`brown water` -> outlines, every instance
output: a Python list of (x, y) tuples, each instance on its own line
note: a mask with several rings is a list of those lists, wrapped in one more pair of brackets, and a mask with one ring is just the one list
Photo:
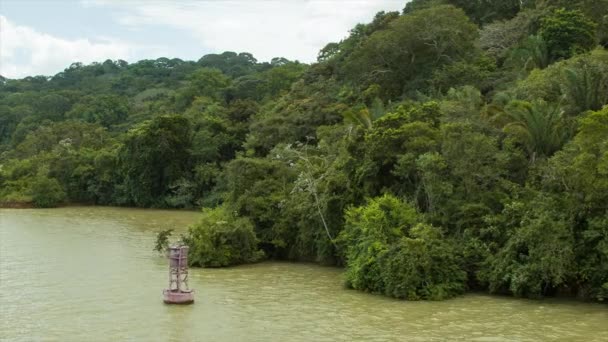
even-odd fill
[(559, 301), (532, 301), (482, 295), (469, 295), (443, 302), (404, 302), (344, 289), (341, 285), (340, 270), (304, 264), (268, 263), (225, 269), (192, 269), (190, 286), (196, 290), (196, 303), (191, 306), (168, 306), (161, 302), (161, 289), (166, 286), (167, 269), (165, 260), (152, 252), (155, 232), (170, 227), (183, 227), (196, 220), (198, 213), (90, 207), (44, 210), (22, 210), (0, 209), (0, 340), (5, 341), (446, 341), (608, 341), (608, 305)]

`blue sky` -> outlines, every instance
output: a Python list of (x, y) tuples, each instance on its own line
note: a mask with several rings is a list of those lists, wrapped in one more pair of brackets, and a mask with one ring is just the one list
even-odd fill
[(109, 59), (123, 59), (131, 62), (165, 56), (197, 61), (203, 54), (227, 51), (249, 52), (262, 61), (278, 56), (312, 63), (319, 49), (329, 42), (341, 40), (356, 23), (370, 21), (376, 12), (383, 10), (402, 10), (407, 0), (217, 0), (213, 1), (67, 0), (0, 0), (0, 75), (11, 78), (18, 78), (30, 75), (52, 75), (61, 71), (73, 62), (87, 63)]

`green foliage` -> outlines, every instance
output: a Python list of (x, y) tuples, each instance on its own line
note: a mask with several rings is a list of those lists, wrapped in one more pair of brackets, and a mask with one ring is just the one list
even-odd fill
[(550, 65), (551, 61), (547, 44), (543, 38), (535, 35), (531, 35), (519, 43), (510, 53), (508, 57), (507, 64), (514, 68), (524, 71), (529, 71), (537, 68), (539, 69), (543, 69)]
[(553, 60), (566, 59), (576, 54), (591, 50), (596, 44), (595, 32), (596, 24), (585, 16), (581, 11), (570, 11), (563, 9), (557, 9), (549, 16), (542, 18), (541, 23), (540, 34), (546, 43), (550, 55)]
[(47, 177), (42, 174), (40, 174), (30, 181), (30, 194), (32, 202), (36, 207), (45, 208), (54, 207), (61, 203), (66, 199), (66, 195), (60, 184), (56, 179)]
[(452, 88), (463, 86), (473, 86), (479, 89), (486, 90), (490, 87), (494, 72), (496, 68), (495, 60), (486, 56), (480, 56), (472, 61), (461, 61), (445, 65), (440, 69), (433, 72), (433, 77), (431, 81), (432, 86), (436, 91), (443, 92)]
[[(438, 128), (440, 112), (438, 103), (432, 102), (416, 105), (403, 105), (398, 107), (392, 112), (385, 115), (375, 122), (375, 126), (364, 134), (363, 163), (356, 171), (356, 179), (365, 190), (367, 195), (378, 195), (379, 190), (393, 186), (395, 192), (403, 191), (406, 186), (411, 184), (412, 173), (415, 168), (415, 161), (418, 155), (428, 152), (435, 151), (439, 148), (439, 139), (440, 133)], [(396, 179), (404, 181), (401, 185)]]
[(182, 116), (175, 115), (171, 116), (160, 116), (128, 132), (125, 142), (118, 154), (119, 163), (123, 166), (121, 171), (124, 176), (124, 203), (147, 207), (152, 206), (162, 206), (164, 197), (168, 195), (170, 186), (184, 176), (189, 166), (191, 140), (189, 127), (190, 122)]
[(249, 53), (244, 52), (238, 53), (227, 51), (221, 54), (209, 54), (202, 57), (197, 63), (201, 66), (207, 68), (214, 68), (220, 70), (225, 74), (231, 76), (242, 76), (251, 72), (256, 68), (257, 60)]
[(588, 110), (600, 110), (604, 104), (608, 104), (608, 52), (604, 50), (595, 50), (588, 54), (579, 56), (553, 64), (543, 70), (534, 70), (523, 80), (519, 81), (511, 91), (516, 98), (531, 101), (542, 99), (547, 102), (561, 105), (569, 116), (574, 116)]
[(335, 124), (340, 122), (345, 105), (336, 101), (339, 90), (335, 80), (321, 76), (314, 82), (308, 83), (301, 80), (295, 83), (290, 92), (273, 103), (266, 106), (252, 118), (247, 139), (244, 146), (248, 149), (249, 153), (256, 156), (265, 156), (277, 145), (281, 143), (293, 144), (298, 142), (303, 143), (316, 136), (316, 130), (319, 126)]
[(549, 104), (543, 101), (537, 101), (533, 103), (521, 101), (512, 101), (505, 108), (504, 113), (500, 113), (494, 119), (497, 121), (503, 121), (503, 131), (517, 140), (525, 147), (533, 164), (538, 157), (549, 157), (561, 148), (565, 142), (569, 140), (571, 131), (567, 122), (563, 116), (563, 111), (557, 106)]
[(606, 299), (605, 283), (608, 278), (608, 270), (606, 266), (608, 258), (608, 247), (607, 214), (605, 204), (608, 200), (608, 106), (602, 110), (590, 113), (579, 120), (579, 131), (575, 138), (561, 151), (556, 154), (550, 161), (548, 173), (544, 183), (553, 193), (566, 197), (568, 209), (572, 218), (576, 218), (573, 224), (574, 235), (576, 239), (574, 252), (576, 257), (577, 265), (575, 278), (579, 279), (578, 289), (581, 296), (588, 298)]
[(225, 91), (230, 83), (230, 79), (222, 73), (219, 69), (203, 68), (190, 75), (188, 85), (178, 91), (175, 98), (175, 105), (177, 110), (183, 110), (192, 104), (196, 97), (207, 97), (214, 100), (219, 101), (223, 100)]
[(414, 208), (393, 196), (386, 195), (381, 197), (370, 200), (366, 206), (349, 208), (345, 213), (345, 228), (340, 237), (340, 241), (344, 246), (347, 264), (346, 281), (347, 286), (357, 289), (383, 293), (382, 272), (379, 261), (380, 256), (387, 251), (391, 243), (406, 235), (409, 230), (415, 225), (419, 218)]
[(254, 262), (260, 260), (264, 254), (257, 247), (258, 242), (251, 223), (249, 219), (237, 216), (224, 207), (220, 207), (213, 209), (204, 209), (200, 221), (189, 228), (187, 235), (183, 237), (184, 242), (190, 247), (189, 256), (190, 265), (204, 267), (221, 267)]
[(575, 113), (580, 113), (589, 110), (599, 110), (606, 104), (608, 104), (608, 55), (604, 55), (602, 59), (599, 58), (595, 59), (579, 59), (573, 62), (569, 67), (564, 70), (564, 79), (563, 92), (571, 111)]
[(570, 10), (575, 10), (583, 12), (586, 17), (594, 21), (597, 25), (597, 35), (598, 39), (603, 46), (607, 46), (608, 42), (608, 18), (605, 13), (608, 13), (608, 0), (544, 0), (540, 2), (539, 7), (546, 7), (559, 9), (564, 8)]
[(102, 95), (100, 96), (89, 96), (85, 97), (75, 104), (66, 115), (68, 118), (80, 119), (87, 122), (97, 123), (105, 127), (108, 127), (122, 123), (126, 120), (129, 112), (129, 104), (126, 98), (112, 95)]
[(454, 242), (445, 239), (437, 228), (423, 224), (419, 224), (410, 230), (409, 237), (403, 237), (386, 252), (380, 261), (382, 268), (382, 278), (385, 288), (385, 294), (393, 297), (411, 300), (427, 299), (432, 300), (443, 300), (464, 293), (465, 289), (466, 274), (462, 269), (454, 248)]
[(510, 19), (518, 13), (522, 7), (528, 6), (531, 0), (443, 0), (413, 0), (408, 2), (404, 10), (406, 14), (418, 10), (435, 6), (442, 4), (449, 4), (463, 9), (471, 19), (473, 21), (479, 24), (489, 23), (498, 20)]
[(464, 292), (466, 275), (459, 267), (451, 242), (443, 239), (439, 229), (420, 223), (421, 217), (412, 206), (390, 195), (370, 200), (366, 206), (349, 208), (346, 212), (346, 224), (339, 240), (345, 245), (347, 265), (346, 278), (347, 286), (357, 289), (384, 294), (398, 298), (413, 300), (426, 299), (438, 300), (448, 298)]
[(169, 239), (172, 234), (173, 230), (174, 229), (168, 229), (166, 230), (160, 231), (157, 235), (154, 250), (160, 253), (166, 251), (169, 246)]
[[(386, 99), (393, 98), (412, 91), (418, 87), (425, 86), (425, 79), (431, 74), (433, 70), (451, 62), (467, 60), (476, 51), (472, 43), (477, 36), (477, 29), (468, 19), (462, 11), (451, 6), (439, 6), (414, 12), (391, 21), (387, 28), (373, 33), (351, 54), (345, 62), (343, 73), (348, 80), (361, 85), (365, 88), (372, 84), (379, 84), (382, 90), (381, 96)], [(397, 46), (404, 47), (397, 50)]]
[(530, 203), (530, 208), (523, 207), (524, 211), (521, 215), (521, 221), (515, 226), (511, 228), (510, 236), (504, 247), (495, 255), (488, 259), (489, 265), (485, 279), (489, 284), (491, 293), (506, 290), (518, 296), (536, 297), (550, 293), (560, 287), (564, 287), (575, 271), (574, 254), (574, 243), (570, 225), (558, 203), (550, 198), (541, 197)]
[(479, 38), (480, 47), (490, 56), (496, 59), (499, 65), (508, 57), (510, 50), (518, 45), (523, 40), (530, 35), (534, 34), (538, 25), (539, 17), (543, 16), (543, 11), (538, 9), (528, 9), (519, 12), (517, 16), (512, 19), (504, 21), (494, 21), (483, 26), (480, 31), (480, 40)]
[(87, 64), (75, 63), (53, 77), (38, 76), (15, 80), (0, 78), (0, 206), (51, 206), (69, 203), (205, 209), (201, 223), (192, 227), (185, 238), (192, 248), (194, 265), (215, 267), (257, 261), (263, 252), (266, 257), (346, 266), (347, 283), (354, 288), (406, 299), (444, 299), (460, 294), (467, 288), (532, 297), (566, 294), (602, 301), (608, 298), (608, 150), (608, 51), (593, 46), (608, 42), (607, 0), (476, 0), (409, 0), (403, 13), (379, 11), (369, 23), (356, 24), (344, 40), (326, 45), (318, 54), (318, 63), (308, 65), (278, 57), (260, 63), (248, 52), (205, 55), (196, 62), (165, 58), (128, 63), (121, 60)]
[(317, 58), (319, 62), (326, 62), (331, 65), (341, 62), (347, 57), (352, 54), (355, 49), (370, 36), (376, 32), (386, 29), (390, 23), (399, 17), (399, 12), (391, 12), (379, 11), (374, 17), (372, 21), (368, 24), (358, 24), (350, 31), (350, 35), (345, 39), (338, 43), (330, 43), (320, 50)]
[(253, 223), (256, 235), (260, 240), (260, 246), (268, 256), (284, 256), (286, 253), (285, 249), (290, 241), (290, 236), (286, 236), (286, 227), (277, 227), (276, 224), (280, 217), (282, 207), (287, 195), (291, 189), (289, 187), (295, 178), (295, 174), (284, 163), (271, 159), (237, 158), (226, 165), (225, 171), (227, 199), (239, 216), (250, 217)]

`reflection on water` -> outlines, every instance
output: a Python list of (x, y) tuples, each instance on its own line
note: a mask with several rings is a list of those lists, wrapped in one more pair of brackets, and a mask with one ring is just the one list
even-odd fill
[(302, 264), (266, 263), (226, 269), (192, 269), (190, 275), (190, 286), (196, 290), (196, 303), (191, 306), (171, 306), (162, 304), (161, 291), (166, 285), (167, 270), (165, 260), (152, 252), (155, 232), (168, 228), (182, 228), (196, 220), (198, 213), (167, 211), (88, 207), (45, 210), (20, 210), (0, 209), (0, 341), (269, 341), (438, 341), (451, 340), (474, 341), (608, 341), (608, 307), (604, 305), (557, 301), (532, 301), (482, 295), (469, 295), (443, 302), (405, 302), (343, 289), (339, 269)]

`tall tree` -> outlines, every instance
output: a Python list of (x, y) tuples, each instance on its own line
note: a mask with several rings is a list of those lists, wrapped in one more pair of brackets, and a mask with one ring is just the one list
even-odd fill
[(129, 131), (122, 148), (119, 153), (119, 161), (122, 166), (121, 174), (124, 178), (123, 187), (125, 204), (132, 204), (145, 207), (164, 205), (164, 198), (168, 193), (171, 184), (185, 175), (190, 171), (190, 149), (191, 145), (190, 124), (188, 120), (182, 116), (176, 115), (170, 116), (160, 116), (150, 121), (145, 122), (138, 127)]

